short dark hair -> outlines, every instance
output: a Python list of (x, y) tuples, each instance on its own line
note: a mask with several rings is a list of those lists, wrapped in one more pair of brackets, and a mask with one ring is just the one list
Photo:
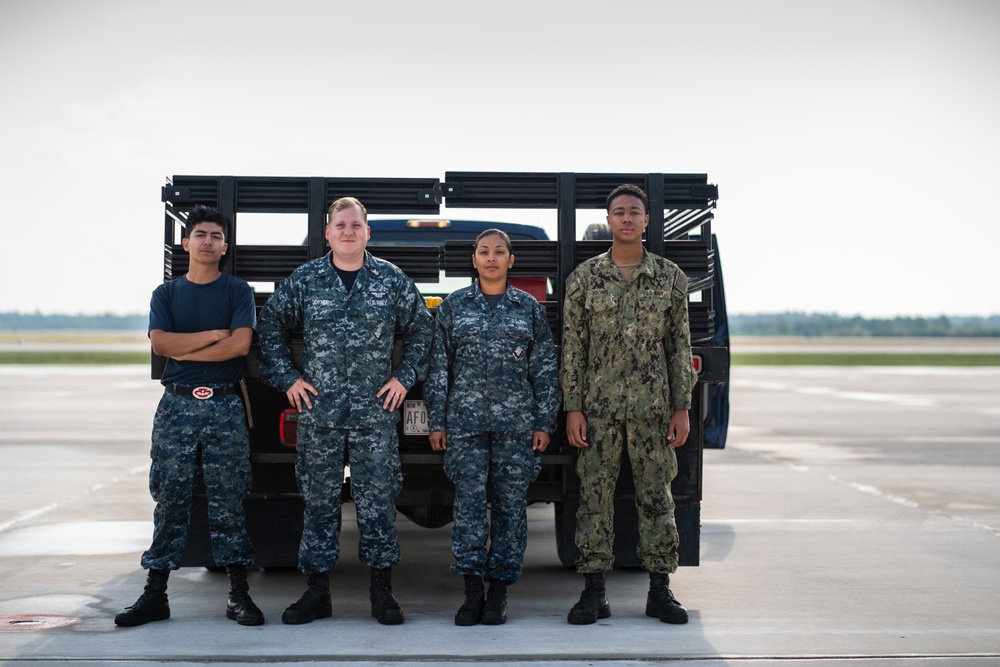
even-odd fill
[(479, 241), (485, 237), (492, 235), (495, 235), (501, 238), (507, 248), (508, 252), (512, 252), (512, 244), (509, 235), (504, 231), (497, 229), (487, 229), (478, 235), (473, 245), (474, 249), (478, 247)]
[(189, 237), (191, 232), (198, 224), (208, 222), (217, 224), (223, 228), (224, 240), (228, 241), (230, 234), (230, 221), (222, 212), (217, 209), (202, 205), (196, 205), (193, 210), (189, 213), (184, 230), (184, 236)]
[(644, 213), (649, 213), (648, 197), (642, 188), (633, 184), (623, 184), (614, 188), (609, 194), (606, 201), (606, 211), (610, 214), (612, 204), (615, 199), (620, 196), (625, 195), (633, 196), (639, 198), (643, 205)]

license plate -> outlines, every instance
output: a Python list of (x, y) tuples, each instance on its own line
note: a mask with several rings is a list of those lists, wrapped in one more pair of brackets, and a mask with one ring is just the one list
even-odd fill
[(429, 435), (429, 427), (428, 416), (425, 401), (421, 400), (404, 400), (403, 427), (403, 431), (404, 435)]

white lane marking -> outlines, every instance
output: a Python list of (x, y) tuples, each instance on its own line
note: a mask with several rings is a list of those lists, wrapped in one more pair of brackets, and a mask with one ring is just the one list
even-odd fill
[[(15, 517), (3, 523), (0, 523), (0, 533), (7, 531), (23, 522), (46, 514), (65, 505), (67, 503), (51, 503), (42, 507), (22, 511)], [(148, 464), (143, 466), (138, 466), (128, 470), (128, 475), (134, 475), (146, 472), (150, 469)], [(99, 483), (84, 491), (84, 495), (102, 490), (108, 487), (106, 484)], [(110, 480), (110, 483), (116, 483), (122, 480), (122, 477), (116, 476)]]
[(901, 496), (885, 492), (874, 486), (856, 483), (841, 479), (833, 475), (828, 475), (828, 479), (836, 483), (845, 485), (856, 490), (909, 508), (920, 509), (928, 514), (945, 518), (955, 522), (992, 533), (1000, 538), (1000, 527), (996, 527), (971, 519), (947, 513), (940, 510), (926, 507), (917, 502)]
[(918, 407), (932, 407), (937, 404), (931, 399), (909, 396), (877, 393), (873, 392), (863, 392), (851, 391), (849, 392), (834, 392), (833, 396), (850, 400), (854, 400), (874, 402), (884, 402), (893, 403), (898, 405)]
[(810, 395), (833, 395), (835, 392), (830, 387), (814, 387), (806, 386), (798, 389), (798, 393)]
[[(771, 434), (765, 427), (746, 427), (730, 424), (729, 431), (731, 436), (735, 435), (739, 440), (734, 446), (754, 450), (777, 451), (790, 445), (832, 445), (839, 446), (847, 444), (869, 445), (874, 441), (871, 435), (843, 435), (813, 436), (808, 444), (792, 436), (778, 436)], [(961, 436), (916, 434), (910, 435), (898, 434), (893, 439), (903, 442), (930, 444), (935, 443), (1000, 445), (1000, 434), (989, 436)], [(723, 463), (713, 463), (713, 466), (723, 466), (728, 465)]]
[(802, 518), (798, 519), (750, 518), (732, 519), (710, 518), (704, 518), (702, 529), (704, 532), (712, 523), (731, 524), (843, 524), (847, 525), (866, 524), (873, 524), (884, 525), (885, 521), (865, 519), (837, 519), (833, 518), (821, 519), (817, 518), (811, 519)]
[(874, 392), (848, 391), (842, 391), (824, 386), (810, 386), (794, 387), (787, 384), (775, 382), (748, 380), (733, 381), (737, 386), (753, 389), (760, 389), (772, 391), (782, 391), (814, 396), (827, 396), (847, 400), (886, 403), (910, 407), (934, 407), (938, 404), (934, 400), (924, 397)]
[[(826, 478), (833, 482), (877, 498), (883, 499), (911, 509), (918, 509), (930, 515), (942, 517), (954, 522), (991, 533), (1000, 538), (1000, 527), (992, 526), (979, 521), (947, 513), (941, 510), (926, 507), (917, 502), (905, 497), (885, 492), (875, 486), (854, 482), (840, 478), (835, 475), (826, 475)], [(763, 458), (780, 464), (796, 472), (805, 473), (811, 472), (809, 467), (799, 464), (794, 464), (780, 459), (774, 454), (781, 448), (766, 450), (756, 449), (743, 443), (738, 444), (734, 443), (734, 447), (754, 454)]]
[(908, 377), (986, 377), (1000, 375), (1000, 368), (996, 367), (906, 367), (889, 367), (866, 367), (857, 369), (862, 373), (872, 375), (890, 375)]
[(914, 508), (920, 508), (919, 503), (907, 499), (903, 497), (883, 492), (875, 486), (868, 485), (851, 482), (843, 482), (834, 476), (830, 476), (830, 479), (839, 483), (844, 483), (851, 488), (873, 496), (879, 497), (904, 506)]
[(0, 533), (5, 531), (24, 521), (46, 514), (50, 511), (62, 506), (62, 503), (54, 503), (38, 508), (25, 510), (12, 519), (4, 523), (0, 524)]

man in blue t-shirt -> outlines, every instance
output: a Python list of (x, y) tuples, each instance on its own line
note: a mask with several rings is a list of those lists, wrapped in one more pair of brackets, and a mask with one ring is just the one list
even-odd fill
[(155, 502), (153, 542), (140, 561), (148, 572), (146, 589), (136, 602), (114, 617), (118, 626), (133, 626), (170, 618), (166, 588), (169, 571), (178, 569), (187, 540), (194, 482), (200, 461), (207, 496), (212, 549), (216, 563), (227, 568), (231, 585), (225, 616), (243, 625), (263, 625), (265, 617), (249, 596), (246, 569), (255, 559), (246, 527), (243, 500), (251, 489), (250, 453), (245, 411), (239, 394), (244, 358), (249, 350), (256, 322), (253, 292), (246, 282), (218, 269), (227, 249), (228, 219), (216, 210), (197, 205), (188, 217), (182, 247), (190, 256), (187, 274), (159, 286), (153, 293), (150, 306), (149, 335), (154, 353), (168, 358), (162, 378), (164, 392), (154, 417), (151, 454), (150, 491)]

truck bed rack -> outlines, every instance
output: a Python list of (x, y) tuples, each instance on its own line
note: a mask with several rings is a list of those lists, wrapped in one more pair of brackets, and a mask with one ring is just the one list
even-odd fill
[[(560, 315), (566, 278), (579, 263), (608, 249), (611, 240), (578, 240), (578, 210), (603, 210), (608, 193), (623, 182), (638, 185), (648, 193), (650, 222), (644, 240), (646, 249), (675, 261), (688, 277), (690, 328), (701, 382), (692, 394), (692, 432), (688, 444), (678, 451), (678, 474), (672, 483), (678, 528), (681, 534), (680, 565), (699, 564), (703, 452), (708, 417), (728, 421), (728, 402), (722, 414), (711, 390), (728, 381), (729, 362), (722, 276), (711, 228), (719, 189), (702, 174), (448, 171), (443, 178), (383, 178), (220, 176), (180, 175), (168, 180), (160, 195), (164, 203), (163, 280), (172, 280), (188, 271), (188, 256), (179, 244), (189, 213), (198, 204), (217, 208), (234, 223), (223, 269), (252, 283), (258, 313), (279, 283), (303, 263), (329, 253), (324, 232), (329, 203), (342, 196), (356, 196), (372, 215), (440, 217), (444, 205), (450, 218), (460, 209), (548, 209), (555, 220), (558, 241), (515, 241), (516, 262), (511, 277), (546, 279), (544, 306), (557, 345), (562, 337)], [(294, 567), (302, 526), (302, 502), (294, 480), (295, 452), (282, 445), (277, 431), (288, 402), (284, 392), (259, 380), (256, 341), (246, 360), (255, 427), (250, 430), (254, 490), (247, 502), (248, 526), (257, 547), (257, 564), (266, 567)], [(425, 437), (400, 431), (400, 450), (405, 485), (396, 500), (399, 511), (424, 526), (439, 527), (450, 521), (454, 492), (441, 467), (441, 454), (432, 452)], [(575, 454), (557, 433), (543, 461), (543, 471), (529, 489), (530, 500), (555, 503), (556, 546), (561, 562), (569, 567), (579, 555), (573, 543), (580, 484), (574, 470)], [(370, 243), (368, 249), (376, 256), (393, 262), (417, 283), (438, 283), (442, 271), (449, 277), (473, 277), (470, 243), (466, 240), (416, 246)], [(638, 532), (631, 472), (624, 467), (616, 493), (616, 567), (640, 566), (636, 548)], [(306, 233), (286, 245), (242, 245), (240, 226), (253, 218), (242, 214), (277, 214), (274, 225), (306, 221)], [(199, 494), (183, 565), (213, 565), (204, 494)], [(301, 368), (304, 352), (302, 329), (289, 332), (293, 364)], [(160, 378), (165, 360), (152, 354), (151, 377)], [(540, 293), (539, 280), (527, 283)], [(410, 399), (420, 398), (417, 384)]]

